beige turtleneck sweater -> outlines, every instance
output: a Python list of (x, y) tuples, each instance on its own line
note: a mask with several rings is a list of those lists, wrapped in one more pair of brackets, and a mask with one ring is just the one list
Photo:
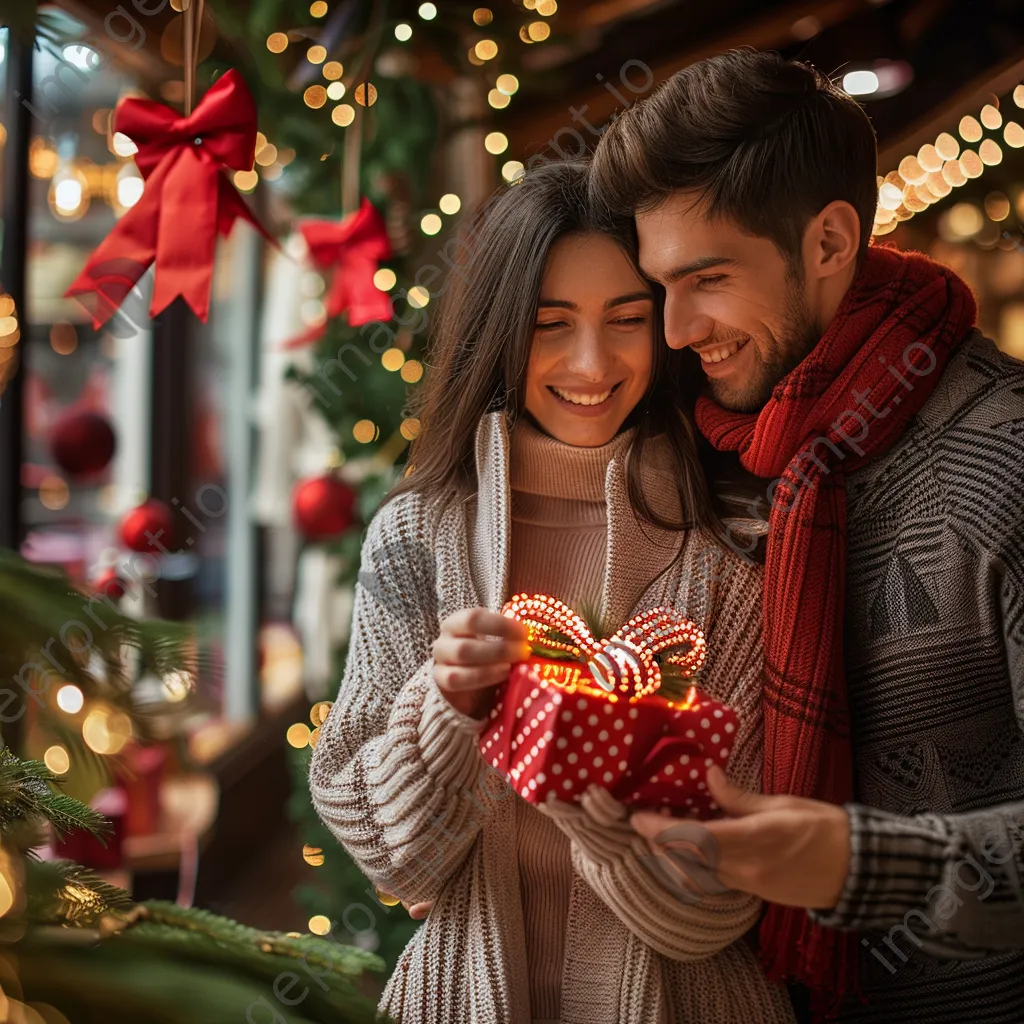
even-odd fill
[[(510, 592), (548, 593), (561, 599), (589, 619), (605, 614), (601, 606), (607, 547), (606, 473), (612, 457), (628, 443), (630, 431), (597, 448), (582, 448), (566, 445), (542, 433), (529, 422), (521, 421), (512, 432), (510, 465), (511, 503)], [(526, 939), (531, 1009), (534, 1024), (559, 1021), (564, 942), (573, 874), (570, 841), (560, 828), (524, 800), (517, 800), (517, 842)]]
[[(413, 901), (436, 900), (432, 913), (400, 958), (380, 1005), (381, 1014), (404, 1024), (529, 1024), (547, 1010), (532, 1002), (522, 898), (519, 862), (520, 798), (480, 757), (479, 723), (455, 712), (434, 683), (430, 655), (441, 610), (481, 606), (497, 610), (509, 592), (511, 534), (510, 441), (502, 414), (484, 416), (476, 434), (477, 500), (452, 504), (439, 517), (436, 503), (417, 493), (403, 494), (380, 509), (368, 529), (360, 564), (387, 586), (385, 590), (357, 585), (352, 640), (342, 685), (313, 755), (309, 781), (316, 811), (373, 884)], [(583, 827), (559, 810), (555, 821), (571, 837), (572, 883), (567, 919), (552, 928), (563, 944), (559, 1017), (563, 1024), (732, 1024), (745, 1019), (764, 1024), (793, 1024), (786, 989), (768, 982), (751, 948), (739, 939), (759, 917), (759, 901), (740, 892), (682, 901), (645, 867), (646, 846), (626, 830)], [(762, 774), (760, 572), (698, 530), (677, 534), (640, 523), (629, 507), (621, 452), (612, 459), (606, 478), (607, 534), (603, 595), (610, 625), (621, 625), (634, 608), (662, 604), (678, 607), (703, 625), (709, 643), (701, 686), (736, 709), (740, 722), (728, 771), (735, 785), (756, 789)], [(651, 499), (670, 498), (674, 492), (672, 474), (652, 481)], [(433, 555), (434, 573), (415, 569), (424, 552)], [(530, 906), (546, 899), (528, 884)], [(657, 453), (644, 453), (645, 471)]]

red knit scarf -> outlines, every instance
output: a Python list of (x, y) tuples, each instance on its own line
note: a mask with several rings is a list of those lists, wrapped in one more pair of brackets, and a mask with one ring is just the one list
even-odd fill
[[(852, 765), (842, 643), (846, 561), (845, 474), (890, 449), (936, 386), (952, 353), (974, 323), (977, 308), (968, 286), (953, 273), (919, 254), (872, 246), (827, 331), (809, 355), (777, 385), (767, 405), (757, 414), (730, 413), (705, 397), (698, 401), (696, 416), (700, 430), (717, 449), (738, 451), (744, 468), (771, 481), (765, 496), (771, 504), (764, 584), (764, 792), (797, 795), (841, 804), (853, 798)], [(813, 924), (804, 910), (771, 905), (761, 926), (761, 957), (770, 978), (801, 981), (814, 991), (817, 1010), (835, 1010), (845, 992), (857, 990), (857, 937)]]

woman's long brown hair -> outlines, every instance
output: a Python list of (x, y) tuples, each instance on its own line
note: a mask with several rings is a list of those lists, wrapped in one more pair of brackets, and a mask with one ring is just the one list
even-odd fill
[[(612, 220), (596, 215), (587, 198), (587, 165), (582, 163), (550, 163), (527, 172), (523, 180), (496, 193), (475, 218), (462, 238), (459, 264), (452, 269), (443, 290), (440, 314), (434, 326), (427, 373), (415, 407), (422, 429), (410, 452), (409, 469), (388, 497), (411, 491), (455, 501), (475, 492), (474, 440), (480, 418), (488, 412), (504, 409), (511, 426), (524, 412), (525, 377), (534, 331), (538, 299), (548, 254), (555, 241), (569, 234), (604, 234), (616, 240), (636, 267), (636, 240), (632, 219)], [(704, 528), (721, 538), (725, 534), (713, 509), (698, 453), (692, 408), (701, 376), (690, 352), (670, 350), (664, 341), (660, 313), (662, 296), (655, 285), (654, 362), (650, 387), (624, 426), (637, 426), (627, 460), (628, 498), (639, 517), (656, 526), (669, 529)], [(683, 518), (679, 523), (666, 520), (654, 511), (643, 492), (640, 473), (645, 445), (658, 434), (665, 434), (672, 452)]]

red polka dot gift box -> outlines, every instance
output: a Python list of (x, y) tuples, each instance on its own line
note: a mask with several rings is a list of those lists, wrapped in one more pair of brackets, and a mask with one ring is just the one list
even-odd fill
[(736, 733), (736, 712), (685, 682), (694, 678), (705, 658), (705, 640), (700, 628), (671, 609), (657, 607), (633, 618), (612, 637), (596, 641), (583, 620), (564, 604), (546, 595), (517, 595), (507, 603), (502, 612), (525, 622), (535, 655), (513, 667), (481, 732), (480, 747), (485, 760), (504, 775), (523, 798), (534, 804), (553, 798), (576, 803), (589, 785), (597, 783), (630, 808), (667, 806), (678, 812), (711, 818), (718, 810), (706, 787), (706, 771), (713, 763), (725, 768)]

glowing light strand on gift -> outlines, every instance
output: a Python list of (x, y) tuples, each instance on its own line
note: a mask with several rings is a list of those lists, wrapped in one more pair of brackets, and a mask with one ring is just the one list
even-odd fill
[[(898, 168), (881, 177), (873, 230), (874, 236), (884, 235), (950, 194), (952, 190), (983, 174), (986, 167), (999, 165), (1004, 153), (995, 139), (982, 139), (984, 131), (1001, 132), (1003, 143), (1012, 148), (1024, 148), (1024, 128), (1014, 120), (1005, 118), (993, 104), (987, 102), (976, 117), (968, 115), (960, 118), (955, 131), (966, 145), (981, 143), (978, 150), (963, 148), (952, 132), (942, 132), (935, 140), (920, 147), (916, 154), (908, 154), (899, 161)], [(1024, 109), (1024, 83), (1012, 90), (1012, 102)]]
[[(558, 599), (542, 594), (516, 594), (504, 605), (502, 613), (525, 623), (530, 643), (540, 641), (546, 647), (564, 652), (576, 658), (586, 657), (588, 667), (598, 685), (609, 694), (617, 690), (635, 700), (658, 691), (663, 676), (656, 656), (663, 651), (687, 645), (686, 652), (667, 656), (666, 662), (678, 666), (684, 676), (694, 675), (701, 668), (706, 656), (706, 642), (703, 632), (696, 624), (669, 608), (657, 607), (637, 614), (610, 638), (596, 640), (582, 617)], [(569, 640), (550, 636), (552, 630)]]

